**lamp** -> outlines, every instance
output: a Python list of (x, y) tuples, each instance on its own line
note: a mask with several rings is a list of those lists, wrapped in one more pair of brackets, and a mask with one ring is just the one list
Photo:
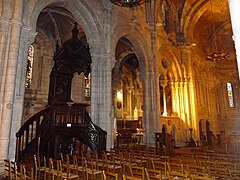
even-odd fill
[[(219, 61), (227, 59), (230, 55), (229, 53), (225, 52), (220, 52), (219, 53), (217, 44), (216, 39), (215, 24), (213, 19), (212, 19), (213, 35), (213, 39), (215, 48), (215, 52), (212, 53), (207, 55), (206, 58), (206, 60), (213, 61)], [(211, 0), (209, 0), (211, 9), (212, 16), (213, 15), (212, 4)]]
[(123, 7), (134, 7), (142, 4), (146, 2), (148, 0), (110, 0), (113, 4)]

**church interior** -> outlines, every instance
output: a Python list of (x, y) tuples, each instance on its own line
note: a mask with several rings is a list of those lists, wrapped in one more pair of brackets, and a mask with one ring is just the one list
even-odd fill
[(142, 179), (175, 179), (178, 175), (180, 179), (240, 179), (240, 112), (240, 85), (238, 68), (240, 64), (240, 28), (240, 1), (235, 0), (76, 0), (0, 0), (0, 79), (0, 179), (73, 179), (128, 179), (133, 180)]

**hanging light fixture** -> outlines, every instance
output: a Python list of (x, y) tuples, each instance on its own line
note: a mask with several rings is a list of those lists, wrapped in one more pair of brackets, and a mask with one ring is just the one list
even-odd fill
[(217, 44), (216, 40), (216, 36), (215, 25), (213, 18), (213, 13), (212, 4), (211, 0), (209, 0), (211, 9), (212, 19), (213, 36), (213, 40), (215, 49), (215, 52), (212, 53), (207, 55), (206, 58), (206, 60), (213, 61), (221, 61), (227, 59), (230, 55), (229, 53), (225, 52), (220, 52), (219, 53)]
[(110, 1), (116, 5), (123, 7), (134, 7), (142, 4), (146, 2), (148, 0), (112, 0)]

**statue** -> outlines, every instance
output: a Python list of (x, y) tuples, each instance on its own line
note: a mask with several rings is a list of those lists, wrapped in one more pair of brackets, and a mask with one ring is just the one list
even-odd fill
[(137, 107), (135, 107), (134, 112), (134, 120), (138, 120), (138, 111)]

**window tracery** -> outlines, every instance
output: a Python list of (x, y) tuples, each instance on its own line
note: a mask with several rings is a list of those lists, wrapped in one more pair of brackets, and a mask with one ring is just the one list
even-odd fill
[(227, 83), (227, 93), (228, 97), (229, 105), (230, 108), (235, 107), (234, 100), (233, 92), (232, 85), (231, 83)]
[(30, 88), (31, 87), (32, 75), (32, 71), (34, 56), (34, 46), (32, 45), (30, 45), (28, 49), (27, 66), (26, 75), (26, 79), (25, 86), (26, 88)]
[(91, 73), (89, 73), (87, 77), (85, 75), (85, 88), (84, 95), (86, 98), (90, 98), (90, 93), (91, 95), (90, 91), (90, 87), (91, 77)]

